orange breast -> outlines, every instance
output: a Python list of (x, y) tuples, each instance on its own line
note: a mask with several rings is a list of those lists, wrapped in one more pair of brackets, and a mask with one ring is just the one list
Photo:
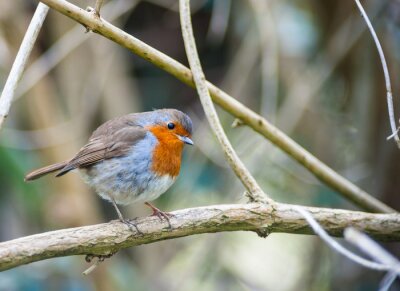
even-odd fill
[(181, 159), (183, 147), (183, 142), (178, 139), (175, 135), (168, 132), (165, 128), (160, 126), (150, 128), (150, 130), (157, 138), (159, 142), (153, 151), (153, 157), (152, 170), (159, 175), (165, 175), (167, 174), (173, 177), (177, 177), (180, 171)]

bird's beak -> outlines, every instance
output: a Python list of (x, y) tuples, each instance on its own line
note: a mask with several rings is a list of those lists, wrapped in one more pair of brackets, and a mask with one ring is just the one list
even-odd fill
[(178, 135), (178, 138), (186, 144), (192, 145), (194, 144), (193, 142), (189, 137), (185, 136)]

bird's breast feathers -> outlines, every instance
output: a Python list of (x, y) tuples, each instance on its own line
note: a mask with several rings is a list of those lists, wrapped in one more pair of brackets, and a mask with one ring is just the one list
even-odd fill
[[(118, 204), (128, 204), (138, 202), (152, 201), (169, 189), (175, 181), (177, 175), (170, 175), (171, 169), (164, 165), (165, 172), (156, 172), (153, 170), (154, 158), (154, 154), (149, 150), (149, 146), (154, 149), (159, 143), (153, 135), (149, 132), (144, 139), (133, 146), (130, 152), (124, 156), (102, 161), (90, 167), (80, 171), (83, 178), (102, 198), (108, 200), (111, 194)], [(170, 165), (176, 172), (176, 166)]]

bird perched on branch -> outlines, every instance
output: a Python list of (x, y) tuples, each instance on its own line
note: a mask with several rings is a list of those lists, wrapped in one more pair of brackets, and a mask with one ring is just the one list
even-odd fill
[(90, 185), (100, 196), (113, 204), (121, 221), (137, 227), (123, 218), (117, 204), (125, 205), (139, 202), (143, 202), (153, 210), (153, 215), (157, 215), (160, 219), (164, 218), (169, 222), (169, 214), (158, 209), (148, 202), (157, 198), (166, 191), (175, 181), (180, 171), (182, 151), (185, 144), (194, 145), (191, 139), (192, 131), (192, 120), (184, 113), (174, 109), (163, 109), (147, 112), (130, 114), (107, 121), (95, 130), (87, 143), (72, 159), (35, 170), (26, 175), (25, 181), (31, 181), (53, 172), (57, 172), (56, 177), (64, 175), (73, 170), (77, 170), (86, 183)]

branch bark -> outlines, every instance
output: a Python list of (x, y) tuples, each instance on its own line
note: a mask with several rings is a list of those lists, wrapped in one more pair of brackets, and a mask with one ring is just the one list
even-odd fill
[(264, 202), (273, 203), (273, 201), (267, 197), (266, 193), (261, 188), (257, 182), (240, 159), (234, 149), (224, 131), (213, 103), (207, 85), (206, 80), (200, 61), (197, 50), (191, 22), (190, 7), (190, 0), (180, 0), (180, 11), (181, 27), (186, 53), (199, 97), (208, 121), (224, 152), (226, 159), (238, 178), (249, 192), (249, 196), (256, 202)]
[[(349, 200), (365, 210), (375, 212), (380, 212), (391, 213), (396, 211), (375, 198), (337, 173), (326, 165), (265, 119), (236, 100), (209, 82), (207, 82), (208, 89), (214, 102), (228, 112), (241, 120), (256, 131), (268, 139), (282, 150), (292, 157), (306, 168), (320, 180)], [(181, 81), (189, 86), (194, 87), (193, 77), (189, 69), (180, 63), (168, 56), (146, 44), (104, 20), (64, 0), (40, 0), (45, 4), (87, 27), (94, 32), (99, 34), (111, 40), (128, 49), (135, 54), (145, 59), (174, 76)]]
[[(156, 217), (137, 218), (135, 222), (143, 234), (134, 233), (125, 224), (118, 221), (112, 221), (108, 223), (54, 231), (38, 234), (0, 243), (0, 271), (41, 260), (64, 256), (93, 254), (98, 255), (106, 255), (114, 253), (121, 249), (139, 245), (152, 243), (158, 241), (198, 234), (231, 231), (252, 231), (264, 236), (276, 232), (299, 234), (313, 234), (312, 230), (302, 215), (296, 211), (292, 205), (276, 203), (273, 207), (262, 202), (242, 205), (218, 205), (181, 210), (173, 212), (174, 216), (170, 220), (172, 227), (171, 231), (166, 222), (162, 222)], [(305, 210), (309, 211), (328, 233), (334, 236), (342, 236), (344, 228), (351, 226), (366, 233), (379, 240), (388, 241), (400, 241), (400, 214), (372, 214), (352, 211), (309, 207), (304, 207)]]

